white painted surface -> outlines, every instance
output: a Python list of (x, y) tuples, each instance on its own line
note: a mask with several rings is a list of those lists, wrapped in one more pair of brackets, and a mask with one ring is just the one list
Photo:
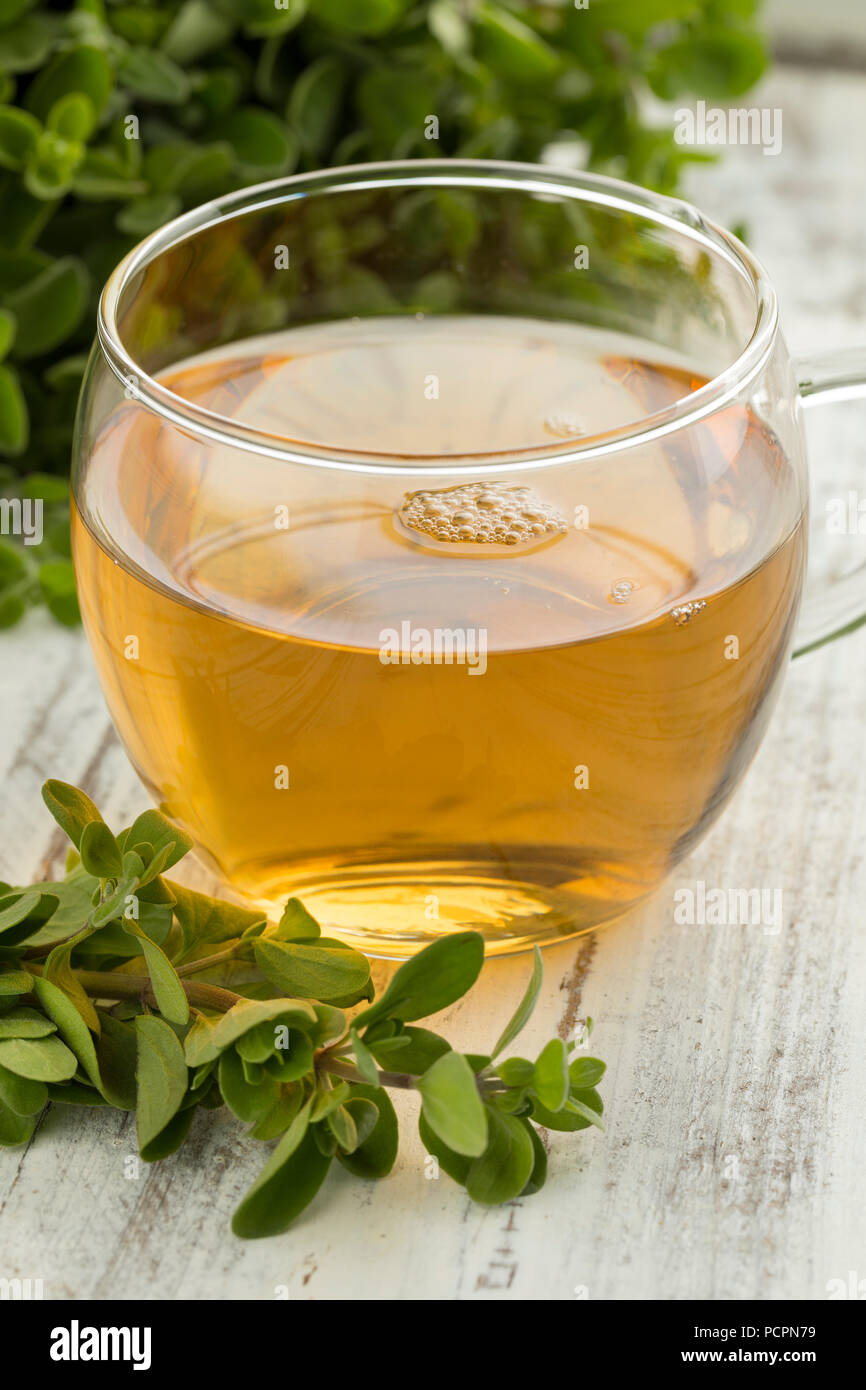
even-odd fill
[[(828, 1279), (866, 1276), (865, 976), (866, 631), (795, 664), (759, 757), (721, 822), (649, 909), (592, 939), (548, 953), (545, 992), (525, 1049), (588, 1012), (598, 1021), (592, 1048), (607, 1060), (608, 1133), (551, 1137), (551, 1179), (541, 1195), (496, 1211), (475, 1208), (447, 1178), (427, 1181), (410, 1097), (400, 1097), (408, 1121), (399, 1164), (390, 1180), (371, 1186), (337, 1173), (298, 1226), (282, 1238), (244, 1245), (228, 1232), (231, 1211), (263, 1162), (266, 1147), (243, 1139), (238, 1123), (221, 1114), (200, 1116), (181, 1154), (129, 1181), (123, 1163), (136, 1147), (129, 1117), (54, 1107), (27, 1148), (0, 1154), (0, 1276), (43, 1278), (48, 1298), (271, 1298), (284, 1285), (293, 1299), (572, 1299), (580, 1286), (594, 1299), (825, 1298)], [(866, 339), (866, 171), (853, 143), (866, 124), (866, 80), (789, 73), (775, 76), (760, 100), (785, 107), (786, 147), (777, 161), (752, 150), (732, 151), (723, 168), (693, 178), (695, 200), (726, 222), (747, 218), (753, 244), (777, 281), (791, 346), (810, 349)], [(83, 783), (115, 824), (143, 805), (143, 794), (110, 730), (83, 638), (35, 617), (0, 640), (1, 876), (42, 875), (58, 863), (59, 842), (37, 792), (46, 775)], [(710, 885), (780, 887), (785, 925), (777, 936), (755, 928), (675, 926), (672, 891), (700, 878)], [(448, 1018), (443, 1030), (468, 1049), (489, 1046), (522, 987), (527, 966), (522, 958), (489, 964), (479, 987)], [(810, 428), (834, 466), (827, 492), (855, 474), (842, 449), (861, 440), (865, 423), (844, 425), (846, 409), (816, 413)], [(848, 538), (852, 556), (866, 543)]]
[(823, 0), (819, 6), (812, 0), (767, 0), (763, 13), (764, 23), (775, 43), (786, 46), (798, 44), (802, 47), (809, 43), (829, 46), (855, 43), (860, 48), (866, 48), (866, 11), (861, 0)]

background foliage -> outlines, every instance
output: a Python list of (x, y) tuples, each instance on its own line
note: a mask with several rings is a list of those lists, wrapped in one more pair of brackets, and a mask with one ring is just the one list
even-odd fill
[[(587, 165), (665, 191), (675, 191), (684, 160), (703, 157), (673, 142), (670, 126), (648, 123), (643, 98), (726, 100), (746, 92), (763, 73), (768, 56), (755, 20), (760, 0), (589, 0), (584, 10), (567, 0), (522, 4), (515, 0), (79, 0), (75, 3), (0, 2), (0, 491), (47, 495), (40, 474), (64, 475), (68, 468), (75, 403), (92, 335), (96, 298), (111, 268), (141, 237), (184, 209), (242, 185), (317, 166), (390, 158), (452, 155), (533, 160), (553, 141), (577, 135)], [(14, 621), (29, 601), (46, 599), (62, 620), (75, 621), (63, 519), (54, 509), (44, 545), (24, 550), (0, 539), (0, 626)], [(426, 139), (425, 120), (438, 116), (438, 140)], [(129, 116), (137, 117), (139, 138), (130, 138)]]

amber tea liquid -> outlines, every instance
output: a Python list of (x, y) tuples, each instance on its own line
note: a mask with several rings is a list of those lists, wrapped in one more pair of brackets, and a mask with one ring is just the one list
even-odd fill
[[(612, 919), (653, 889), (716, 816), (761, 737), (790, 642), (806, 551), (795, 475), (772, 433), (744, 406), (730, 405), (700, 425), (599, 460), (495, 475), (462, 464), (449, 476), (411, 474), (433, 458), (557, 445), (643, 418), (701, 385), (686, 366), (646, 345), (596, 330), (513, 319), (445, 317), (321, 325), (243, 342), (180, 364), (161, 378), (179, 396), (279, 438), (401, 456), (389, 472), (353, 472), (279, 462), (184, 435), (131, 401), (119, 407), (98, 438), (73, 536), (84, 618), (113, 718), (145, 784), (237, 890), (274, 912), (290, 893), (355, 944), (399, 956), (454, 928), (477, 927), (498, 951), (585, 930)], [(767, 516), (788, 518), (768, 542)]]

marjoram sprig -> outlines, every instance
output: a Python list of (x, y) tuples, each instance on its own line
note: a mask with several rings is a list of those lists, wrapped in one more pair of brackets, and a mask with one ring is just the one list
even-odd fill
[(367, 957), (322, 931), (298, 899), (290, 899), (278, 923), (243, 906), (199, 893), (163, 877), (191, 848), (191, 839), (159, 811), (148, 810), (115, 836), (88, 795), (64, 782), (48, 781), (42, 790), (46, 805), (72, 842), (63, 879), (20, 888), (0, 883), (0, 1145), (27, 1143), (48, 1103), (135, 1110), (140, 1154), (147, 1163), (163, 1159), (183, 1145), (197, 1111), (228, 1107), (256, 1139), (278, 1142), (233, 1217), (233, 1231), (242, 1238), (283, 1232), (316, 1195), (335, 1160), (362, 1180), (383, 1178), (391, 1171), (398, 1153), (398, 1122), (388, 1089), (414, 1090), (420, 1098), (419, 1132), (428, 1155), (478, 1203), (497, 1204), (537, 1192), (546, 1179), (547, 1155), (537, 1127), (566, 1132), (601, 1125), (602, 1101), (596, 1089), (605, 1065), (553, 1037), (534, 1061), (515, 1056), (499, 1060), (531, 1016), (542, 982), (541, 954), (536, 947), (532, 976), (519, 1006), (489, 1054), (462, 1054), (417, 1021), (448, 1007), (470, 990), (483, 967), (483, 938), (471, 930), (445, 935), (402, 965), (376, 999)]

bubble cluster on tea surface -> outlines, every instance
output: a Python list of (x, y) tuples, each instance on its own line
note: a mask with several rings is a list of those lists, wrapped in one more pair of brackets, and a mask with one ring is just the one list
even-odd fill
[(568, 527), (563, 515), (528, 486), (511, 486), (499, 483), (469, 483), (444, 489), (415, 491), (407, 495), (396, 515), (402, 530), (413, 539), (428, 543), (488, 548), (495, 546), (526, 548), (549, 540), (566, 532)]

